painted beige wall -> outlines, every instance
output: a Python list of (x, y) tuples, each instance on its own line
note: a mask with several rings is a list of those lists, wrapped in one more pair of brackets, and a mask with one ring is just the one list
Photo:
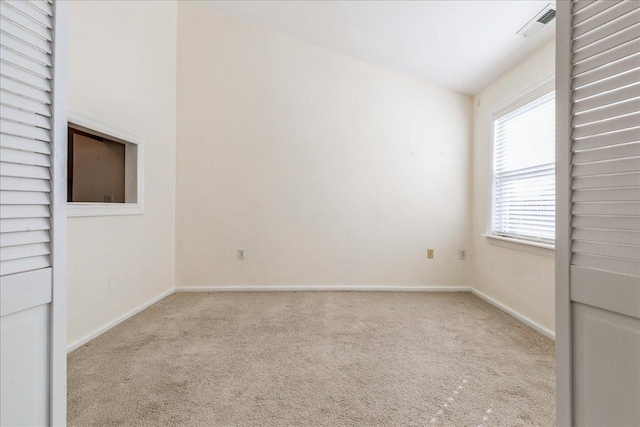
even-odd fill
[(488, 239), (481, 234), (485, 233), (489, 214), (491, 176), (490, 161), (490, 111), (498, 105), (534, 85), (555, 72), (555, 40), (542, 48), (516, 66), (481, 92), (474, 100), (473, 196), (472, 201), (473, 210), (470, 259), (472, 267), (471, 274), (471, 285), (482, 292), (552, 331), (555, 331), (554, 259), (513, 249), (491, 245)]
[(173, 287), (175, 274), (175, 154), (176, 64), (176, 31), (177, 5), (173, 2), (147, 2), (79, 1), (70, 3), (69, 32), (69, 107), (71, 111), (143, 138), (145, 142), (145, 211), (143, 215), (129, 216), (72, 218), (68, 219), (68, 342), (72, 344)]
[[(414, 80), (280, 34), (239, 22), (197, 4), (181, 2), (178, 7), (177, 212), (177, 287), (256, 285), (467, 285), (467, 262), (458, 260), (458, 249), (466, 246), (469, 233), (472, 105), (469, 97)], [(246, 248), (246, 260), (237, 260), (237, 248)], [(435, 248), (435, 260), (426, 260), (426, 248)]]

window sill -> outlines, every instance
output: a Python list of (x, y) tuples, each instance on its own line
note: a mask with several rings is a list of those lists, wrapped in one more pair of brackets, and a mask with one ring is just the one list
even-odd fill
[(137, 203), (105, 203), (73, 202), (69, 202), (67, 205), (67, 217), (88, 217), (111, 216), (139, 215), (143, 214), (143, 207)]
[(547, 244), (523, 240), (488, 234), (483, 234), (482, 236), (486, 237), (489, 244), (509, 249), (517, 250), (528, 253), (553, 259), (555, 256), (555, 249), (554, 245)]

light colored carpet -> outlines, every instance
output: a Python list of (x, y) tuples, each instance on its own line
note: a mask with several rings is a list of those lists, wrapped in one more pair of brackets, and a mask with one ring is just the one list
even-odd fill
[(183, 293), (172, 295), (71, 353), (68, 358), (69, 426), (251, 426), (368, 426), (391, 425), (439, 426), (555, 426), (554, 342), (469, 293), (314, 292), (270, 293)]

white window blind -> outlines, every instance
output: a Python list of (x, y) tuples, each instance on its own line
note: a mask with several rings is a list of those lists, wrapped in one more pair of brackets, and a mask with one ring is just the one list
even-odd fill
[(494, 117), (492, 218), (491, 231), (494, 235), (549, 244), (553, 244), (555, 239), (555, 92), (551, 92), (505, 114)]

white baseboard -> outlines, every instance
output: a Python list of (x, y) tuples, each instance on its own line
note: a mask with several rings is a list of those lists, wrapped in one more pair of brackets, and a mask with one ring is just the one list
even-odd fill
[(214, 286), (192, 287), (176, 287), (175, 292), (299, 292), (322, 291), (374, 291), (397, 292), (469, 292), (471, 288), (464, 286), (410, 286), (374, 285), (370, 286), (362, 285), (338, 285), (316, 286), (258, 286)]
[(472, 287), (469, 287), (470, 291), (475, 295), (493, 305), (508, 314), (519, 320), (528, 326), (534, 329), (555, 341), (555, 332), (545, 327), (526, 316), (517, 311), (512, 309), (491, 297), (483, 293)]
[(72, 343), (67, 346), (67, 353), (72, 351), (83, 345), (114, 327), (166, 297), (175, 293), (175, 289), (171, 289), (166, 291), (149, 301), (143, 304), (131, 311), (84, 337)]

